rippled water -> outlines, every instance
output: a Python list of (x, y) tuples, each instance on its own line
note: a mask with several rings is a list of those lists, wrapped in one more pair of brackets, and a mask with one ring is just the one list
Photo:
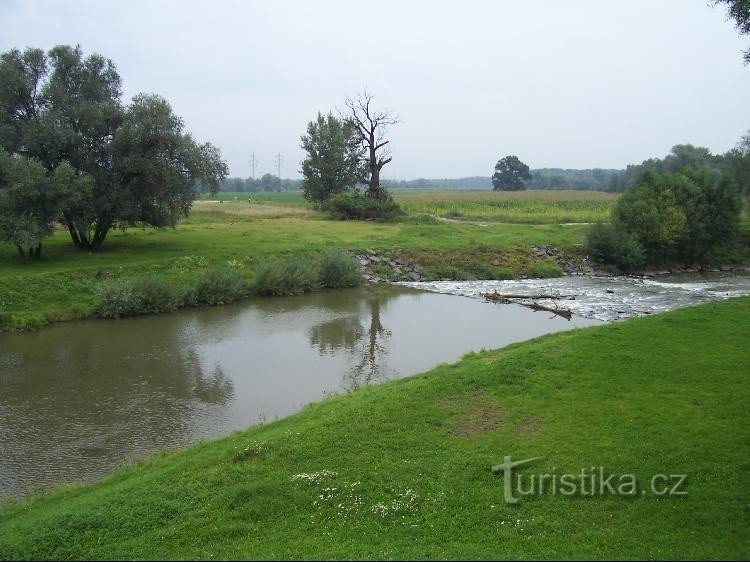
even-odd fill
[(550, 279), (537, 279), (502, 281), (450, 281), (403, 283), (403, 285), (440, 293), (480, 298), (483, 293), (493, 293), (531, 295), (573, 295), (575, 300), (537, 300), (536, 302), (550, 306), (557, 305), (585, 318), (607, 321), (657, 313), (681, 307), (734, 297), (750, 295), (750, 271), (663, 275), (652, 278), (620, 277), (598, 277), (573, 275)]

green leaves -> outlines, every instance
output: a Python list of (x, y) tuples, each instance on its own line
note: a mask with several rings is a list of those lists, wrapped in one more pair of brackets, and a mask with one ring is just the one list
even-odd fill
[(307, 128), (307, 134), (301, 137), (301, 147), (308, 153), (302, 163), (303, 185), (304, 196), (307, 200), (320, 203), (328, 199), (333, 195), (351, 189), (365, 177), (361, 162), (363, 151), (351, 126), (330, 113), (326, 117), (319, 112), (316, 120), (309, 122)]
[(525, 189), (524, 180), (530, 180), (531, 176), (530, 171), (528, 166), (519, 160), (517, 156), (511, 155), (505, 157), (498, 161), (495, 167), (495, 172), (492, 179), (494, 190), (510, 190), (515, 191)]
[[(158, 227), (171, 225), (188, 213), (199, 185), (215, 192), (228, 171), (217, 148), (208, 143), (199, 144), (185, 131), (182, 119), (174, 114), (168, 102), (157, 95), (137, 94), (128, 108), (123, 105), (121, 79), (113, 62), (97, 53), (84, 57), (80, 48), (63, 45), (51, 49), (46, 57), (40, 49), (14, 50), (0, 55), (0, 145), (11, 153), (36, 158), (49, 174), (65, 161), (73, 170), (50, 180), (59, 183), (66, 193), (61, 215), (76, 245), (88, 250), (97, 250), (112, 227), (143, 223)], [(38, 204), (32, 200), (30, 210)], [(45, 216), (46, 211), (33, 212)]]

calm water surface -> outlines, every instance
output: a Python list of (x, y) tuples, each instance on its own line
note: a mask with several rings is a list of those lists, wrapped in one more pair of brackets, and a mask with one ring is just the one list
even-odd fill
[(296, 412), (304, 405), (327, 395), (427, 370), (441, 362), (455, 361), (468, 351), (497, 347), (553, 332), (598, 324), (596, 320), (575, 317), (570, 321), (513, 305), (495, 305), (459, 296), (430, 293), (402, 287), (379, 287), (340, 291), (331, 291), (290, 298), (259, 299), (236, 305), (114, 321), (83, 321), (60, 324), (31, 334), (0, 334), (0, 496), (21, 496), (33, 490), (72, 481), (90, 481), (102, 477), (120, 465), (159, 450), (181, 446)]

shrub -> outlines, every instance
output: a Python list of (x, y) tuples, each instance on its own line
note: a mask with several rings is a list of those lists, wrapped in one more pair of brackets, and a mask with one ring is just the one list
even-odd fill
[(142, 309), (142, 302), (141, 297), (134, 289), (133, 284), (126, 282), (112, 282), (104, 285), (100, 292), (99, 303), (97, 310), (98, 316), (105, 318), (116, 318), (140, 314)]
[(228, 304), (246, 296), (247, 292), (246, 284), (240, 273), (234, 270), (225, 268), (214, 268), (204, 273), (198, 280), (193, 290), (185, 294), (184, 303), (193, 303), (199, 305), (213, 305)]
[(324, 256), (320, 263), (319, 278), (319, 282), (322, 287), (331, 288), (339, 288), (360, 286), (363, 282), (363, 278), (358, 265), (351, 257), (340, 253), (331, 253)]
[(318, 284), (318, 272), (310, 261), (295, 256), (291, 256), (286, 258), (260, 264), (256, 270), (254, 290), (259, 294), (271, 296), (276, 295), (290, 295), (299, 294), (313, 290)]
[(398, 205), (389, 194), (385, 193), (384, 197), (376, 198), (369, 197), (356, 190), (339, 194), (333, 197), (326, 203), (325, 207), (334, 218), (345, 220), (353, 219), (358, 220), (377, 219), (394, 220), (404, 214)]
[(513, 269), (506, 267), (496, 270), (496, 279), (503, 280), (511, 280), (515, 277)]
[(646, 262), (646, 256), (643, 248), (635, 236), (610, 224), (594, 224), (587, 235), (587, 249), (593, 260), (598, 263), (614, 266), (623, 271), (631, 271), (642, 267)]
[(560, 277), (563, 273), (560, 267), (552, 263), (546, 262), (532, 264), (529, 268), (529, 275), (536, 278), (549, 278)]
[(178, 292), (174, 286), (160, 279), (153, 277), (144, 277), (134, 282), (132, 287), (140, 302), (139, 314), (144, 314), (166, 312), (176, 310), (181, 303)]

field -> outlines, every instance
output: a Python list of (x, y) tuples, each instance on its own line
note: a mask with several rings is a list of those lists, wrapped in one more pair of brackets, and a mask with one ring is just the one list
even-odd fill
[[(250, 282), (258, 263), (282, 255), (300, 253), (319, 253), (333, 249), (411, 252), (427, 259), (442, 271), (457, 271), (457, 266), (471, 269), (483, 265), (472, 261), (495, 261), (519, 274), (529, 271), (531, 245), (552, 244), (575, 251), (583, 242), (587, 226), (560, 226), (542, 211), (527, 210), (530, 224), (494, 224), (490, 226), (458, 222), (443, 223), (434, 219), (423, 220), (424, 214), (412, 209), (403, 221), (395, 223), (333, 221), (304, 201), (299, 192), (285, 193), (239, 194), (220, 193), (220, 202), (197, 201), (190, 216), (173, 229), (132, 228), (112, 231), (100, 252), (88, 253), (75, 250), (63, 228), (45, 242), (42, 258), (38, 261), (22, 262), (10, 245), (0, 245), (0, 329), (33, 329), (51, 322), (90, 316), (94, 311), (100, 289), (105, 282), (154, 275), (179, 285), (190, 283), (208, 267), (235, 264)], [(422, 201), (425, 194), (397, 193), (406, 205), (411, 200)], [(456, 197), (451, 193), (430, 193), (433, 201)], [(463, 199), (468, 206), (474, 204), (471, 199)]]
[[(531, 250), (533, 245), (554, 245), (571, 254), (582, 254), (589, 221), (605, 219), (617, 196), (593, 192), (535, 191), (515, 193), (415, 190), (394, 190), (394, 195), (408, 214), (397, 223), (333, 221), (305, 201), (300, 192), (217, 194), (216, 199), (197, 201), (190, 216), (171, 229), (133, 228), (112, 231), (100, 252), (88, 253), (75, 250), (63, 228), (45, 242), (41, 260), (21, 261), (12, 246), (0, 244), (0, 330), (37, 328), (49, 323), (93, 315), (103, 283), (114, 280), (131, 280), (149, 274), (178, 285), (191, 283), (209, 267), (234, 265), (250, 283), (258, 264), (282, 255), (318, 253), (335, 250), (394, 252), (430, 267), (442, 277), (467, 278), (486, 271), (489, 262), (495, 270), (534, 277), (540, 265)], [(743, 231), (750, 232), (747, 212), (743, 218)]]
[[(426, 214), (442, 218), (472, 221), (484, 221), (533, 224), (586, 223), (608, 220), (610, 211), (619, 195), (600, 192), (534, 190), (518, 192), (472, 191), (468, 190), (454, 191), (444, 191), (428, 189), (394, 189), (391, 193), (408, 215), (415, 216)], [(275, 193), (245, 193), (223, 192), (213, 196), (204, 196), (213, 200), (245, 202), (249, 199), (255, 203), (291, 206), (305, 205), (301, 192)]]
[[(162, 454), (123, 470), (90, 487), (73, 487), (0, 508), (0, 559), (279, 559), (467, 559), (623, 559), (745, 559), (750, 553), (747, 477), (750, 442), (744, 420), (750, 407), (748, 382), (750, 299), (745, 298), (541, 338), (499, 350), (467, 355), (460, 363), (440, 366), (423, 375), (360, 390), (313, 405), (294, 416), (181, 451)], [(503, 480), (489, 471), (507, 455), (516, 460), (543, 457), (518, 472), (528, 479), (531, 474), (575, 474), (601, 466), (611, 475), (633, 474), (639, 484), (635, 494), (581, 493), (569, 496), (551, 493), (521, 497), (515, 506), (503, 502)], [(659, 495), (663, 486), (650, 487), (658, 475), (688, 475), (677, 496)]]
[(618, 196), (599, 192), (567, 191), (536, 191), (514, 192), (473, 191), (421, 193), (415, 190), (408, 193), (396, 193), (396, 199), (408, 214), (413, 215), (422, 213), (452, 219), (538, 224), (603, 222), (608, 220), (610, 212)]

